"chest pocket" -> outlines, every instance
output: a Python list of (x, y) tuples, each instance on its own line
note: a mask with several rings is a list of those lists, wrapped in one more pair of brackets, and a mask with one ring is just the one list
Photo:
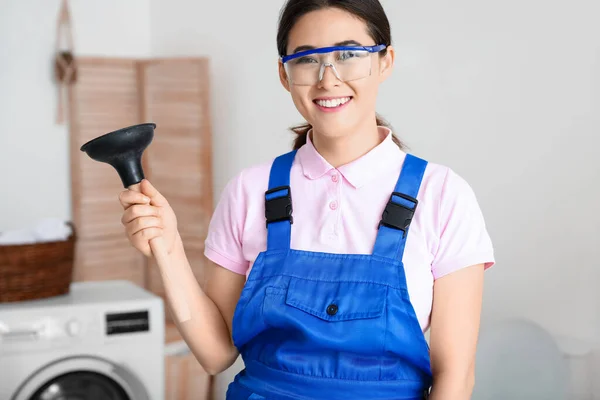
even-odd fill
[(339, 358), (341, 353), (360, 355), (377, 358), (384, 350), (387, 322), (386, 308), (387, 286), (361, 282), (326, 282), (295, 278), (291, 278), (287, 288), (267, 287), (263, 308), (264, 323), (276, 337), (272, 338), (278, 345), (278, 352), (307, 354), (314, 351), (320, 354), (327, 352), (337, 353)]
[(322, 320), (333, 322), (377, 318), (382, 316), (384, 312), (387, 289), (385, 286), (370, 283), (358, 282), (324, 282), (293, 278), (291, 279), (284, 303), (291, 307), (296, 308)]

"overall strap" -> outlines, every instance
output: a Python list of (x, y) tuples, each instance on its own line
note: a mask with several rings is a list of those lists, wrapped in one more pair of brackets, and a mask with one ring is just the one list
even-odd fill
[(405, 246), (409, 227), (417, 207), (418, 202), (416, 198), (419, 191), (424, 173), (428, 162), (412, 155), (407, 154), (398, 180), (394, 191), (383, 213), (373, 251), (374, 255), (401, 260), (403, 256)]
[(265, 213), (267, 228), (267, 250), (286, 250), (290, 248), (291, 234), (291, 224), (293, 223), (292, 210), (292, 202), (290, 184), (290, 171), (297, 151), (293, 150), (276, 158), (271, 166), (268, 191), (265, 194)]

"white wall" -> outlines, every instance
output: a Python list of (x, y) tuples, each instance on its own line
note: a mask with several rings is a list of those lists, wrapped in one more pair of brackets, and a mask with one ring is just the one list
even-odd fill
[[(418, 155), (452, 166), (470, 182), (477, 193), (496, 247), (498, 265), (488, 273), (484, 310), (484, 321), (509, 316), (520, 316), (537, 321), (557, 336), (564, 335), (590, 340), (600, 336), (598, 283), (600, 220), (596, 205), (600, 203), (600, 163), (598, 159), (600, 120), (600, 27), (597, 23), (600, 5), (596, 0), (549, 2), (543, 0), (490, 2), (467, 0), (434, 3), (385, 0), (399, 57), (395, 74), (382, 89), (379, 109)], [(283, 1), (223, 2), (180, 0), (151, 0), (152, 52), (158, 55), (209, 55), (212, 61), (216, 196), (237, 170), (288, 150), (292, 137), (284, 129), (301, 120), (287, 94), (280, 86), (276, 71), (275, 35), (278, 12)], [(221, 392), (242, 363), (238, 364), (220, 378)]]
[(212, 109), (215, 155), (214, 160), (216, 196), (220, 193), (227, 180), (240, 169), (257, 162), (261, 162), (289, 148), (293, 136), (286, 134), (286, 128), (292, 123), (300, 121), (300, 117), (280, 83), (277, 73), (278, 58), (275, 46), (276, 23), (281, 1), (247, 1), (223, 2), (182, 0), (151, 0), (151, 31), (152, 51), (155, 56), (209, 56), (211, 60)]
[[(52, 217), (70, 220), (71, 212), (68, 133), (65, 125), (55, 125), (57, 98), (56, 87), (53, 81), (53, 59), (57, 16), (60, 0), (2, 0), (0, 4), (0, 180), (1, 187), (0, 204), (0, 231), (19, 228), (33, 224), (41, 218)], [(148, 56), (150, 51), (149, 0), (106, 0), (100, 1), (70, 0), (73, 21), (75, 49), (77, 55), (88, 55), (138, 57)]]

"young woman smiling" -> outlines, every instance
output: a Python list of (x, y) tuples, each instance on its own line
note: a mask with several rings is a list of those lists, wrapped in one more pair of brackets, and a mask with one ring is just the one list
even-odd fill
[[(474, 363), (480, 316), (484, 270), (494, 264), (493, 248), (476, 197), (467, 182), (449, 168), (407, 153), (389, 127), (377, 117), (375, 108), (379, 87), (392, 72), (395, 58), (388, 19), (379, 0), (288, 0), (282, 10), (277, 39), (280, 81), (307, 124), (293, 129), (297, 136), (293, 150), (265, 163), (243, 170), (227, 184), (213, 216), (205, 244), (205, 254), (210, 261), (202, 288), (193, 277), (177, 228), (176, 216), (166, 200), (147, 180), (141, 183), (142, 194), (127, 190), (121, 194), (126, 231), (133, 245), (150, 257), (148, 241), (161, 234), (167, 241), (174, 266), (183, 278), (178, 289), (185, 292), (194, 317), (177, 325), (202, 366), (213, 375), (230, 367), (240, 353), (246, 366), (229, 386), (226, 399), (404, 399), (469, 400), (474, 383)], [(430, 344), (423, 336), (430, 328)]]

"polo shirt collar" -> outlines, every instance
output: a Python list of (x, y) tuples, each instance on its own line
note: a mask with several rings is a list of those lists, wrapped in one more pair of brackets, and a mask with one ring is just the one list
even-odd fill
[[(385, 127), (378, 127), (380, 135), (383, 140), (377, 146), (367, 153), (355, 160), (338, 168), (337, 170), (354, 188), (359, 188), (371, 180), (375, 179), (381, 174), (392, 169), (397, 169), (406, 154), (392, 141), (392, 133), (390, 129)], [(307, 136), (306, 144), (301, 147), (297, 153), (302, 169), (304, 176), (310, 179), (317, 179), (327, 174), (332, 172), (335, 168), (320, 155), (312, 143), (309, 132)]]

